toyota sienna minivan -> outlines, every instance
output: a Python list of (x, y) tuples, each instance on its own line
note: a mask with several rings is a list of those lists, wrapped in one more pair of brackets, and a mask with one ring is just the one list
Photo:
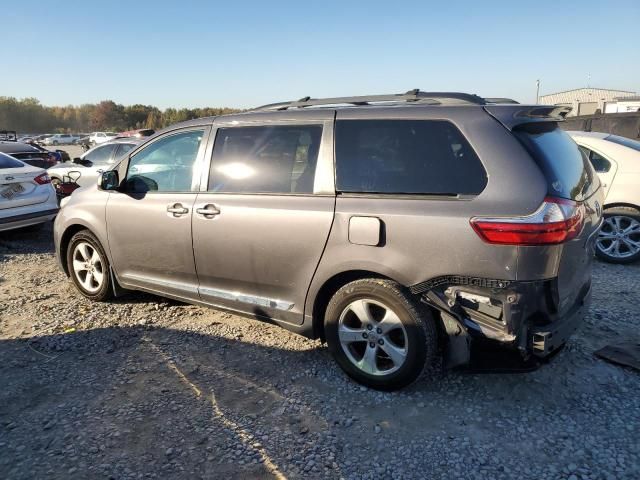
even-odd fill
[(276, 322), (288, 330), (324, 341), (345, 373), (364, 385), (385, 390), (401, 388), (416, 380), (440, 351), (449, 366), (468, 363), (472, 342), (490, 342), (518, 352), (524, 358), (546, 357), (561, 347), (579, 324), (589, 304), (594, 243), (602, 220), (602, 194), (597, 175), (572, 139), (557, 127), (568, 111), (567, 107), (531, 105), (461, 93), (430, 93), (413, 90), (403, 94), (302, 100), (268, 105), (238, 114), (196, 119), (171, 126), (136, 146), (93, 186), (80, 189), (64, 201), (54, 227), (56, 251), (61, 267), (84, 297), (104, 302), (126, 290), (139, 290)]

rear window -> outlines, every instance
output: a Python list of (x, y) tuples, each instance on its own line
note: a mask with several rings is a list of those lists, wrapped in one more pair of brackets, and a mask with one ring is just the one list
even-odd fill
[(479, 159), (460, 131), (451, 122), (438, 120), (343, 120), (336, 123), (336, 187), (342, 192), (394, 194), (451, 195), (478, 195), (487, 185), (487, 174)]
[(640, 151), (640, 142), (638, 141), (623, 137), (614, 135), (610, 135), (604, 139), (606, 140), (620, 145), (622, 145), (637, 151)]
[(532, 123), (520, 126), (513, 131), (521, 141), (537, 163), (548, 181), (548, 195), (581, 201), (590, 196), (599, 187), (599, 182), (588, 160), (568, 134), (558, 128), (556, 122), (545, 122), (543, 123)]
[(1, 153), (0, 154), (0, 169), (16, 168), (20, 168), (24, 166), (24, 164), (8, 155)]

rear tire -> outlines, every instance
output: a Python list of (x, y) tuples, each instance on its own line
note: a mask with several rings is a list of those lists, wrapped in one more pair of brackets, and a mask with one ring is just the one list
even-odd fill
[(66, 254), (68, 270), (72, 280), (81, 294), (92, 301), (107, 301), (113, 297), (113, 289), (111, 281), (109, 261), (98, 239), (89, 230), (81, 230), (74, 235), (69, 243)]
[(606, 210), (603, 215), (604, 219), (604, 223), (596, 241), (596, 255), (601, 259), (609, 263), (626, 264), (634, 262), (640, 259), (640, 211), (629, 207), (615, 207)]
[(432, 362), (437, 348), (437, 335), (435, 323), (430, 311), (400, 285), (393, 281), (373, 278), (354, 281), (344, 286), (337, 291), (328, 304), (325, 316), (325, 334), (329, 349), (340, 367), (353, 379), (359, 383), (375, 389), (389, 391), (402, 388), (414, 382)]

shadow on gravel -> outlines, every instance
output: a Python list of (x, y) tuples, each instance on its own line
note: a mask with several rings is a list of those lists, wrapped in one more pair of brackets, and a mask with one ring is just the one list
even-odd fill
[[(449, 438), (468, 436), (479, 442), (496, 441), (483, 418), (510, 414), (532, 398), (555, 418), (574, 405), (575, 388), (565, 397), (544, 395), (550, 389), (567, 388), (572, 371), (542, 383), (526, 375), (462, 375), (453, 373), (417, 384), (402, 392), (382, 393), (363, 389), (349, 380), (336, 368), (326, 349), (310, 342), (307, 350), (264, 346), (237, 338), (155, 327), (125, 327), (89, 330), (73, 333), (36, 336), (29, 339), (0, 341), (0, 478), (136, 478), (138, 474), (166, 478), (340, 478), (354, 440), (354, 428), (358, 428), (358, 448), (377, 449), (381, 431), (401, 439), (446, 433)], [(459, 411), (470, 408), (476, 412), (460, 423)], [(603, 395), (589, 387), (590, 396)], [(420, 407), (418, 398), (429, 403)]]
[(19, 229), (0, 232), (0, 262), (4, 261), (6, 255), (25, 254), (50, 254), (54, 253), (52, 223)]

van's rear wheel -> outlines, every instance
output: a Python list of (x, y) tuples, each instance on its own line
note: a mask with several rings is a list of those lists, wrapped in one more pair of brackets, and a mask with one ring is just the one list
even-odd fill
[(70, 275), (75, 285), (82, 295), (94, 301), (105, 301), (110, 299), (113, 295), (108, 259), (98, 239), (88, 230), (82, 230), (74, 235), (69, 243), (67, 251), (67, 264)]
[(608, 262), (623, 264), (630, 263), (640, 259), (640, 211), (627, 207), (616, 207), (604, 211), (604, 222), (596, 241), (596, 253), (598, 257)]
[(349, 283), (338, 290), (329, 303), (325, 316), (325, 334), (329, 348), (336, 361), (349, 376), (361, 384), (380, 390), (394, 390), (413, 383), (431, 362), (437, 347), (436, 328), (430, 311), (395, 282), (381, 279), (363, 279)]

